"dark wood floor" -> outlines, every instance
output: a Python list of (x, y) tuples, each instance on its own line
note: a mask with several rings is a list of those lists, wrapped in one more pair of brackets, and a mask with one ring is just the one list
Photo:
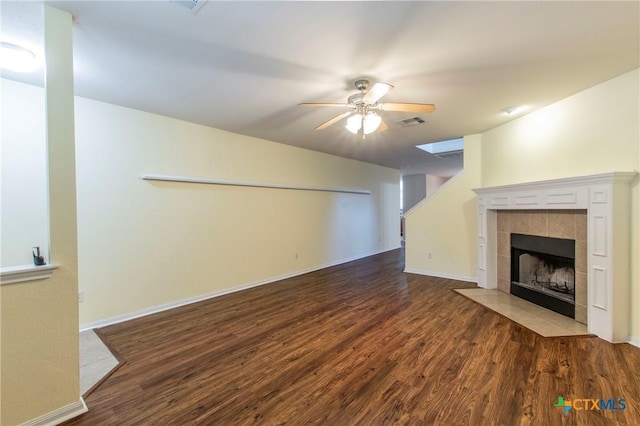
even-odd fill
[[(191, 425), (285, 424), (379, 425), (384, 424), (494, 425), (617, 424), (640, 425), (640, 349), (626, 344), (612, 345), (595, 337), (569, 338), (543, 338), (450, 290), (473, 284), (402, 273), (402, 254), (399, 250), (112, 326), (98, 332), (126, 363), (86, 398), (91, 411), (65, 424), (70, 425)], [(626, 410), (569, 411), (567, 416), (553, 407), (560, 395), (568, 399), (625, 399)]]

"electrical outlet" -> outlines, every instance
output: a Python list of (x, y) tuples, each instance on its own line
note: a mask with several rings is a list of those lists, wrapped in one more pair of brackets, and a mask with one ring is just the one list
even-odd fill
[(294, 258), (295, 256), (295, 260), (298, 260), (299, 258), (299, 253), (296, 252)]
[(433, 253), (429, 252), (427, 257), (429, 258), (427, 259), (432, 259), (432, 254)]
[(81, 303), (84, 301), (84, 291), (79, 291), (78, 294), (78, 302)]

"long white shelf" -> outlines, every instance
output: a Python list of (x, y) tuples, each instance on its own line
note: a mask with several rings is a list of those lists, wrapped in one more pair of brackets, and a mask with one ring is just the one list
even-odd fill
[(0, 269), (0, 284), (2, 285), (26, 281), (31, 281), (50, 278), (59, 265), (53, 264), (48, 264), (39, 266), (29, 265), (22, 265), (10, 267), (5, 267)]
[(250, 187), (271, 188), (278, 189), (318, 191), (357, 194), (370, 195), (372, 191), (360, 189), (346, 188), (324, 187), (289, 185), (282, 184), (245, 181), (226, 180), (194, 177), (175, 176), (144, 174), (139, 177), (143, 180), (191, 183)]

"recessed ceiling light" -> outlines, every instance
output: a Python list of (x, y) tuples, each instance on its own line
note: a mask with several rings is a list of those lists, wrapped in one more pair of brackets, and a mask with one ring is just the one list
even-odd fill
[(510, 106), (503, 109), (504, 113), (505, 113), (510, 116), (516, 115), (524, 110), (524, 107), (522, 106)]
[(35, 53), (21, 46), (6, 42), (0, 42), (0, 68), (18, 72), (30, 72), (36, 69), (38, 64)]

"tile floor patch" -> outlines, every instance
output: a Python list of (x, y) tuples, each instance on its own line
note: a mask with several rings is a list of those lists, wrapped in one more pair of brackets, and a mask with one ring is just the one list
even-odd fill
[(112, 371), (119, 363), (107, 347), (93, 330), (87, 330), (80, 333), (80, 394), (83, 395), (96, 384)]

